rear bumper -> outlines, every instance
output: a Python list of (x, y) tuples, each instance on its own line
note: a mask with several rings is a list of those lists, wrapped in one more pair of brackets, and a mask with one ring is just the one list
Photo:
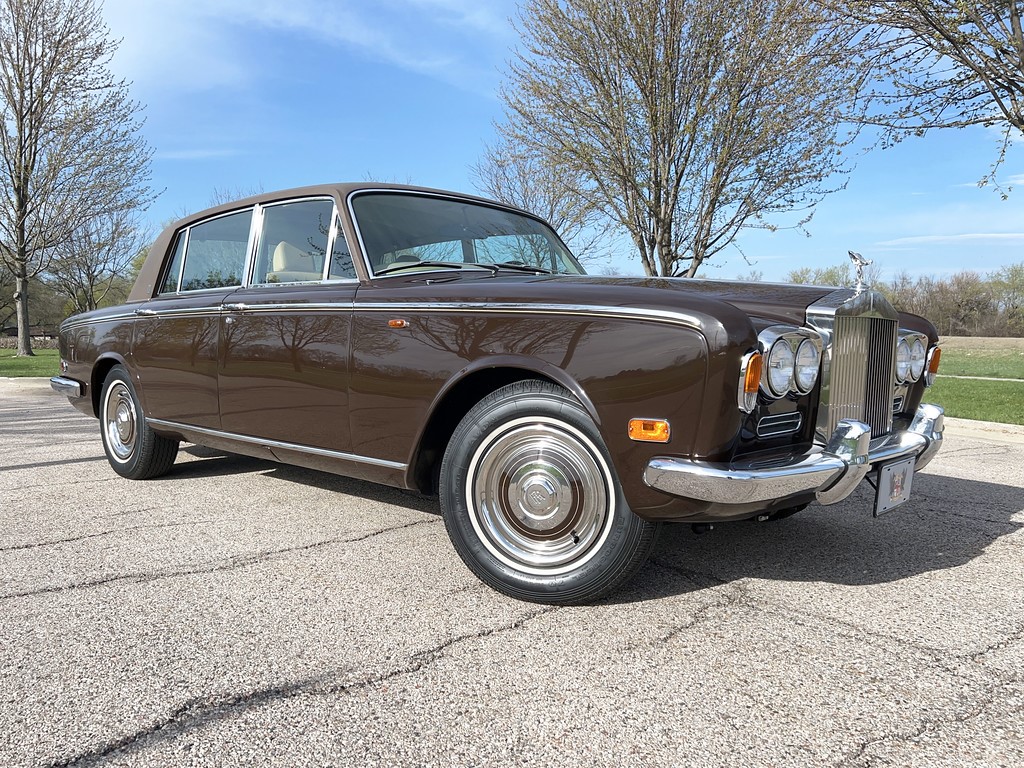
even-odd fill
[(78, 398), (82, 396), (83, 392), (83, 385), (78, 381), (64, 377), (59, 376), (50, 378), (51, 387), (57, 392), (68, 397)]
[(827, 445), (802, 455), (786, 455), (725, 464), (695, 461), (676, 457), (656, 457), (649, 462), (644, 473), (644, 481), (652, 488), (684, 498), (721, 504), (745, 504), (774, 501), (794, 496), (812, 494), (821, 504), (833, 504), (847, 497), (872, 468), (884, 463), (912, 457), (916, 459), (915, 469), (926, 467), (942, 443), (943, 408), (922, 403), (908, 429), (887, 435), (875, 441), (870, 440), (870, 428), (862, 422), (848, 419), (840, 422)]

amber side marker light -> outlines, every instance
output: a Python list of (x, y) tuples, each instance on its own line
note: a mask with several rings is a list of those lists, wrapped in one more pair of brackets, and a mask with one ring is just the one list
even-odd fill
[(670, 435), (670, 426), (668, 422), (663, 420), (641, 419), (631, 419), (628, 424), (628, 434), (631, 439), (637, 441), (655, 442), (664, 443), (669, 441)]

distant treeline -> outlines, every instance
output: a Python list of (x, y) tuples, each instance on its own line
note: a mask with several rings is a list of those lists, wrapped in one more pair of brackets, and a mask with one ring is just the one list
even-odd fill
[[(928, 276), (914, 278), (904, 271), (887, 281), (879, 278), (879, 270), (873, 265), (865, 270), (865, 282), (883, 294), (897, 309), (925, 316), (934, 323), (942, 336), (1024, 336), (1024, 261), (985, 275), (968, 269), (944, 278)], [(796, 283), (847, 286), (856, 283), (850, 264), (822, 269), (803, 269), (790, 272), (786, 280)]]

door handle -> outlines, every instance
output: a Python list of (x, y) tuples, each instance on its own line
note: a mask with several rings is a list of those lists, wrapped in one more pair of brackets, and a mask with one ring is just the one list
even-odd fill
[(232, 312), (239, 312), (244, 311), (248, 308), (246, 304), (242, 303), (229, 303), (221, 305), (221, 309)]
[(138, 316), (154, 316), (158, 314), (155, 310), (143, 308), (140, 308), (135, 310), (134, 314)]

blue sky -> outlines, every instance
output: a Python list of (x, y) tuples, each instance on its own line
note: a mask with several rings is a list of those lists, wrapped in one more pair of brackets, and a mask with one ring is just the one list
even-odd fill
[[(215, 190), (243, 194), (323, 182), (374, 179), (475, 192), (470, 169), (493, 136), (493, 121), (501, 119), (502, 106), (497, 94), (504, 67), (518, 38), (509, 20), (517, 12), (514, 0), (104, 0), (105, 17), (113, 35), (123, 40), (112, 67), (132, 83), (132, 96), (146, 105), (144, 135), (155, 150), (152, 185), (163, 192), (146, 215), (155, 232), (167, 220), (209, 206)], [(995, 156), (996, 133), (981, 128), (936, 133), (862, 156), (845, 189), (826, 198), (808, 227), (811, 237), (796, 231), (744, 232), (737, 241), (750, 264), (736, 251), (723, 252), (699, 276), (732, 278), (758, 269), (766, 280), (780, 280), (792, 269), (842, 264), (851, 248), (877, 261), (886, 277), (905, 269), (909, 274), (943, 276), (966, 268), (986, 273), (1024, 259), (1024, 142), (1012, 149), (1000, 172), (1001, 182), (1019, 187), (1006, 202), (993, 190), (976, 186)], [(619, 272), (638, 274), (643, 270), (625, 240), (612, 261)]]

